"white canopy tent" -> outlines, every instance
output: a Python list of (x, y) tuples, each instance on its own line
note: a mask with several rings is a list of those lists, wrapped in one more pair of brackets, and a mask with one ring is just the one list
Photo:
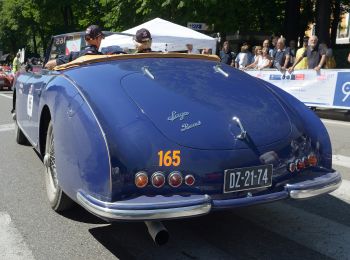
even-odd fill
[[(209, 48), (213, 50), (213, 53), (215, 53), (217, 40), (204, 34), (198, 32), (186, 27), (178, 25), (160, 18), (156, 18), (147, 22), (125, 31), (122, 33), (127, 33), (135, 35), (137, 30), (144, 28), (148, 29), (152, 36), (152, 50), (157, 51), (181, 51), (186, 50), (186, 44), (193, 44), (193, 48), (194, 50), (198, 49)], [(135, 47), (131, 36), (116, 35), (112, 35), (107, 37), (102, 41), (101, 45), (101, 49), (105, 47), (110, 46), (116, 45), (125, 48), (134, 49)]]

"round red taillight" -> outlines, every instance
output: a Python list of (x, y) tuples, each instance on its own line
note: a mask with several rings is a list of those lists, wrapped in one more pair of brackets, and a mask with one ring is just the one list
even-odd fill
[(193, 175), (186, 175), (185, 179), (185, 183), (186, 185), (191, 186), (195, 183), (195, 179)]
[(160, 187), (164, 186), (165, 182), (165, 178), (162, 172), (158, 171), (154, 173), (153, 173), (151, 178), (152, 184), (153, 186), (157, 188), (162, 188)]
[(180, 172), (174, 171), (175, 172), (171, 172), (168, 178), (168, 182), (171, 187), (175, 187), (175, 188), (180, 186), (182, 183), (182, 176)]
[(292, 173), (296, 170), (296, 164), (294, 163), (289, 163), (288, 166), (288, 171)]
[(298, 159), (296, 161), (296, 169), (299, 171), (303, 169), (304, 168), (304, 164), (302, 160)]
[(316, 155), (312, 154), (311, 153), (308, 157), (308, 161), (310, 166), (316, 166), (317, 164), (317, 160), (318, 162)]
[(302, 161), (304, 164), (305, 169), (307, 167), (309, 167), (309, 161), (307, 157), (303, 157), (302, 160)]
[(135, 184), (138, 188), (142, 188), (145, 187), (148, 183), (148, 177), (146, 172), (140, 171), (142, 172), (138, 172), (135, 176)]

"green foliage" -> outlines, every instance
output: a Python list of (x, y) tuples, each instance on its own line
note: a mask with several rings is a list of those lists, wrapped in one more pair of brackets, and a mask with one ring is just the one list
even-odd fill
[[(188, 22), (203, 22), (212, 26), (213, 32), (229, 33), (253, 31), (268, 34), (283, 34), (285, 19), (286, 0), (154, 0), (35, 0), (7, 0), (0, 2), (0, 49), (14, 53), (20, 48), (24, 47), (30, 52), (43, 54), (52, 35), (68, 32), (84, 30), (89, 24), (98, 24), (106, 30), (122, 31), (154, 18), (159, 17), (186, 26)], [(301, 0), (301, 15), (299, 21), (286, 21), (296, 23), (300, 31), (306, 29), (308, 23), (315, 20), (313, 7), (316, 0)], [(335, 2), (340, 1), (342, 10), (343, 11), (349, 8), (349, 0), (331, 0)]]

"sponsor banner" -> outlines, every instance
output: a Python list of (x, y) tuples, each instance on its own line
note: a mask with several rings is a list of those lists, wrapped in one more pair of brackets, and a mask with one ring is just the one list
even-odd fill
[(335, 108), (350, 109), (350, 69), (341, 69), (335, 70), (322, 70), (319, 72), (312, 70), (299, 70), (295, 71), (291, 74), (287, 72), (284, 74), (276, 70), (247, 70), (246, 72), (251, 75), (264, 80), (275, 85), (280, 88), (291, 94), (309, 106)]

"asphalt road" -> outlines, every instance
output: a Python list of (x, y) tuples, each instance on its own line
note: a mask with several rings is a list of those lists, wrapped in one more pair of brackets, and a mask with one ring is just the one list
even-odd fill
[[(340, 120), (324, 119), (332, 140), (334, 157), (334, 167), (342, 173), (344, 181), (340, 189), (329, 195), (302, 201), (294, 201), (290, 200), (253, 207), (217, 213), (198, 218), (163, 222), (171, 236), (168, 244), (161, 247), (155, 245), (149, 236), (143, 223), (116, 223), (112, 225), (105, 223), (79, 207), (63, 215), (58, 214), (51, 210), (46, 198), (43, 175), (45, 171), (41, 161), (31, 147), (16, 145), (14, 134), (14, 126), (9, 111), (12, 103), (10, 92), (0, 92), (0, 259), (158, 259), (332, 259), (350, 259), (350, 124), (346, 115)], [(334, 118), (331, 113), (322, 117)]]

